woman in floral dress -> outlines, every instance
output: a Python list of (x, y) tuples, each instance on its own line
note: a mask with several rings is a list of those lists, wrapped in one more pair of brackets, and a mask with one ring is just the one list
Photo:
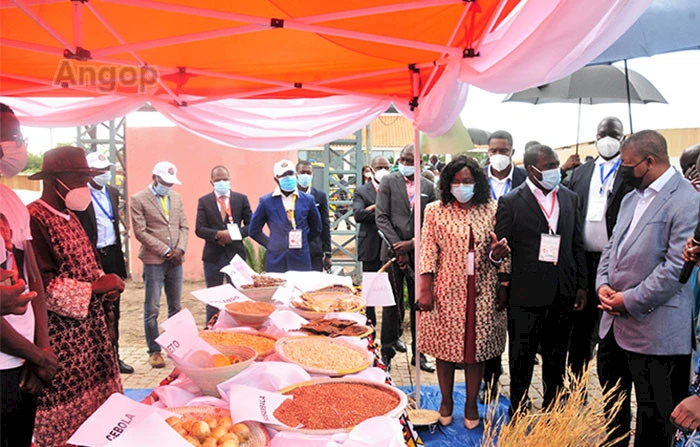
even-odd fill
[(446, 425), (452, 421), (454, 372), (456, 363), (464, 363), (467, 394), (464, 425), (470, 430), (480, 424), (476, 399), (483, 376), (485, 360), (502, 355), (505, 346), (506, 334), (506, 314), (502, 306), (497, 306), (498, 266), (510, 251), (505, 240), (497, 241), (493, 231), (497, 204), (491, 200), (486, 175), (473, 158), (458, 157), (447, 165), (441, 174), (439, 184), (441, 201), (429, 204), (426, 208), (422, 234), (420, 266), (421, 278), (421, 297), (419, 302), (421, 333), (418, 343), (420, 351), (436, 357), (438, 380), (442, 396), (440, 408), (440, 422)]
[(31, 219), (31, 229), (38, 263), (46, 290), (45, 296), (49, 320), (49, 341), (59, 360), (59, 369), (52, 381), (44, 388), (39, 396), (34, 437), (37, 447), (63, 446), (74, 432), (111, 394), (123, 392), (117, 363), (109, 332), (103, 305), (104, 299), (112, 299), (123, 290), (124, 283), (116, 274), (105, 275), (100, 267), (96, 253), (76, 216), (69, 208), (86, 208), (90, 202), (90, 194), (82, 190), (90, 176), (102, 173), (88, 168), (83, 149), (71, 147), (62, 147), (46, 152), (41, 171), (30, 178), (44, 181), (42, 198), (28, 206)]

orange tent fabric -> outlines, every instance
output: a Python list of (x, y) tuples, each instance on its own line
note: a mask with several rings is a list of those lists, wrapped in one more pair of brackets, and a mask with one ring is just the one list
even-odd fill
[[(0, 10), (0, 67), (0, 96), (95, 96), (103, 94), (134, 94), (147, 87), (149, 95), (190, 95), (211, 98), (281, 98), (314, 97), (343, 93), (411, 97), (409, 64), (440, 65), (445, 54), (458, 54), (475, 45), (487, 29), (492, 29), (520, 0), (482, 0), (475, 2), (456, 0), (428, 0), (409, 2), (394, 0), (360, 0), (349, 2), (294, 0), (223, 2), (217, 0), (187, 1), (92, 0), (88, 1), (2, 0)], [(422, 70), (423, 83), (429, 80), (432, 70)]]

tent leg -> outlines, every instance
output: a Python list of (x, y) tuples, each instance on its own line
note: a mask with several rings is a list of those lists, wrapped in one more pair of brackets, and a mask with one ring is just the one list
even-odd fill
[[(415, 170), (414, 177), (415, 196), (414, 207), (414, 287), (415, 293), (414, 298), (416, 302), (420, 299), (420, 271), (419, 267), (420, 263), (421, 217), (421, 167), (420, 133), (418, 129), (414, 127), (414, 168)], [(420, 335), (420, 311), (416, 310), (416, 338), (415, 342), (416, 346), (416, 352), (414, 353), (415, 363), (416, 385), (416, 405), (420, 410), (420, 385), (421, 381), (420, 376), (420, 354), (418, 346), (418, 342)]]
[(627, 64), (627, 60), (625, 58), (624, 63), (625, 81), (626, 85), (626, 89), (627, 101), (628, 111), (630, 130), (630, 134), (634, 133), (633, 132), (632, 114), (630, 90), (629, 73)]

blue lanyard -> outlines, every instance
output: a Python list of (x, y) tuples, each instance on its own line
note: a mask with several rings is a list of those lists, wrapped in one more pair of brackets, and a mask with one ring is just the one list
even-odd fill
[[(489, 186), (491, 191), (492, 197), (494, 200), (498, 200), (498, 198), (492, 185), (492, 182), (491, 177), (488, 177)], [(511, 178), (507, 179), (505, 189), (502, 195), (506, 195), (510, 190), (511, 184)]]
[(618, 159), (617, 161), (612, 167), (608, 174), (604, 176), (604, 164), (600, 164), (600, 175), (601, 185), (599, 193), (602, 195), (604, 191), (604, 186), (607, 181), (620, 165), (621, 163), (621, 159)]
[[(94, 203), (96, 203), (105, 216), (106, 216), (112, 221), (114, 221), (113, 212), (110, 201), (110, 212), (107, 211), (102, 205), (92, 190), (91, 189), (90, 193), (93, 199)], [(109, 197), (107, 196), (107, 197), (109, 201)]]

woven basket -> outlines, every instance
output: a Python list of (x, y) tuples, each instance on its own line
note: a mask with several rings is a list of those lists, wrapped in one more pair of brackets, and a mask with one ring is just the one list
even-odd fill
[[(332, 311), (326, 312), (320, 312), (302, 309), (298, 307), (299, 301), (293, 300), (290, 302), (290, 306), (293, 311), (304, 318), (308, 320), (314, 320), (323, 318)], [(344, 312), (354, 313), (359, 312), (365, 307), (365, 303), (358, 303), (358, 305), (352, 308), (345, 310)], [(329, 304), (329, 305), (337, 300), (337, 298), (329, 298), (327, 299), (319, 299), (319, 302)], [(336, 293), (338, 297), (348, 296), (348, 294), (342, 293)], [(327, 292), (323, 295), (332, 295), (332, 293)]]
[[(177, 407), (167, 408), (167, 411), (179, 414), (183, 416), (191, 416), (200, 419), (206, 419), (210, 417), (215, 417), (225, 415), (230, 415), (230, 412), (226, 409), (216, 407), (200, 406), (193, 406), (191, 407)], [(263, 447), (268, 445), (270, 440), (268, 433), (261, 423), (248, 421), (243, 423), (249, 428), (251, 435), (250, 439), (240, 444), (239, 447)]]
[(233, 377), (248, 367), (256, 359), (257, 355), (256, 351), (250, 347), (242, 346), (231, 346), (231, 351), (226, 355), (235, 355), (241, 358), (241, 362), (229, 366), (206, 368), (193, 367), (184, 365), (179, 363), (174, 359), (173, 360), (180, 370), (198, 386), (204, 394), (216, 397), (220, 396), (217, 385)]

